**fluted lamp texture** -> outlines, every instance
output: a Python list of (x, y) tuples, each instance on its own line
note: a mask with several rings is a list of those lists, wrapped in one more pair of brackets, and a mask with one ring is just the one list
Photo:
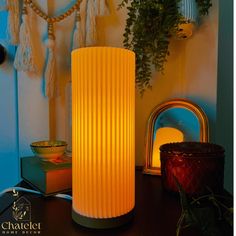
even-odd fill
[(125, 223), (132, 218), (135, 201), (135, 138), (134, 134), (135, 130), (135, 56), (133, 52), (125, 49), (108, 47), (88, 47), (75, 50), (72, 53), (72, 157), (73, 185), (72, 192), (73, 196), (72, 213), (72, 219), (81, 225), (92, 228), (109, 228), (116, 227)]

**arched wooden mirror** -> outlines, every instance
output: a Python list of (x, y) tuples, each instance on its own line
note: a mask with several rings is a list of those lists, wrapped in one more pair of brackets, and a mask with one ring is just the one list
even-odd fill
[(202, 109), (197, 105), (190, 101), (186, 99), (174, 99), (163, 103), (156, 107), (152, 111), (148, 121), (147, 127), (146, 142), (146, 147), (144, 173), (148, 174), (157, 175), (161, 175), (160, 162), (160, 153), (159, 148), (162, 144), (166, 143), (188, 141), (192, 141), (209, 142), (209, 132), (208, 121), (207, 117)]

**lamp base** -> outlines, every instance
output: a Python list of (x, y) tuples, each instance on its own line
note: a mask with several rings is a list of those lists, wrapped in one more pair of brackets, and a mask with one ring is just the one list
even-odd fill
[(134, 209), (133, 209), (129, 212), (128, 213), (117, 217), (109, 218), (92, 218), (81, 215), (76, 212), (72, 209), (72, 219), (77, 223), (85, 227), (89, 228), (100, 229), (104, 229), (115, 228), (125, 224), (132, 220), (134, 215)]

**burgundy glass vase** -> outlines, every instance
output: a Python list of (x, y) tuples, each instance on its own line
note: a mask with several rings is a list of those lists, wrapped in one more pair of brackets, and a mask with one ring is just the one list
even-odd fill
[(177, 188), (175, 177), (185, 191), (187, 195), (192, 196), (198, 196), (207, 193), (209, 193), (209, 189), (215, 193), (219, 193), (223, 191), (224, 171), (224, 148), (218, 145), (209, 143), (197, 142), (182, 142), (178, 143), (171, 143), (162, 145), (160, 148), (162, 183), (164, 188), (169, 191), (174, 192), (178, 192), (178, 186)]

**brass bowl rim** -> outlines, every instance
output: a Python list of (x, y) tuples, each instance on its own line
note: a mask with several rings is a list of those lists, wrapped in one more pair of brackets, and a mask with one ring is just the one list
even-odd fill
[[(41, 140), (43, 141), (39, 141), (33, 142), (29, 145), (34, 148), (45, 148), (60, 147), (67, 146), (67, 142), (66, 141), (56, 140)], [(44, 142), (49, 144), (42, 145), (44, 144), (40, 145), (39, 144)], [(51, 145), (48, 143), (52, 143)]]

